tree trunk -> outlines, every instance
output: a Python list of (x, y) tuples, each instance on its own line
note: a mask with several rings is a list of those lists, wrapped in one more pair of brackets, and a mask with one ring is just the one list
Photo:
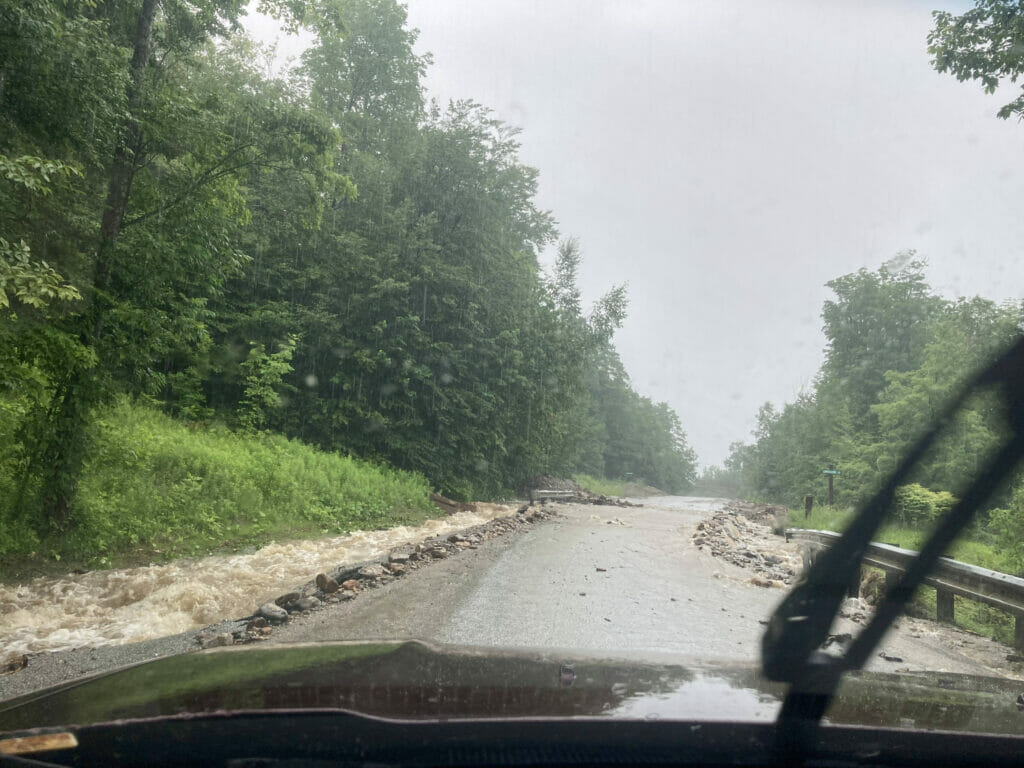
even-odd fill
[[(143, 0), (133, 40), (133, 53), (128, 91), (128, 114), (113, 160), (94, 263), (90, 302), (82, 334), (83, 345), (97, 350), (103, 331), (104, 320), (110, 306), (108, 292), (116, 247), (129, 200), (133, 179), (140, 160), (142, 141), (139, 117), (145, 86), (146, 67), (152, 52), (152, 32), (159, 0)], [(89, 412), (102, 396), (102, 389), (89, 370), (76, 369), (69, 372), (68, 380), (55, 395), (61, 404), (51, 430), (49, 449), (43, 452), (42, 491), (43, 510), (51, 522), (63, 529), (70, 521), (71, 505), (84, 459), (84, 433)]]

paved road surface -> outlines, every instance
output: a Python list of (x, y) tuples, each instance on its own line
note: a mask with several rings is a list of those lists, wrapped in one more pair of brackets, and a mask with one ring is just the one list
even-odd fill
[[(297, 620), (275, 631), (274, 642), (391, 638), (397, 637), (482, 646), (576, 649), (612, 654), (670, 653), (687, 658), (758, 661), (763, 621), (783, 596), (783, 591), (750, 585), (751, 572), (721, 561), (694, 546), (690, 539), (696, 525), (722, 502), (711, 499), (663, 497), (645, 500), (641, 509), (560, 504), (564, 516), (513, 538), (494, 540), (341, 605)], [(902, 620), (902, 626), (885, 638), (881, 647), (903, 661), (895, 663), (875, 658), (868, 667), (883, 671), (927, 669), (990, 675), (998, 671), (967, 654), (950, 639), (955, 631), (919, 620)], [(841, 618), (832, 631), (856, 633), (861, 627)]]

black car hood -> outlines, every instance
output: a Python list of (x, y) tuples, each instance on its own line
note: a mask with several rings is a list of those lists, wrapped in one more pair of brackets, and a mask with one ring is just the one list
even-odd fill
[[(230, 711), (303, 710), (343, 710), (383, 718), (432, 720), (587, 717), (700, 721), (767, 722), (776, 717), (785, 687), (765, 680), (756, 666), (641, 660), (608, 660), (571, 652), (519, 651), (433, 646), (418, 642), (387, 642), (233, 647), (160, 659), (0, 703), (0, 733), (43, 727), (96, 724), (118, 720)], [(830, 723), (1024, 735), (1024, 715), (1015, 704), (1024, 682), (941, 673), (855, 674), (846, 677), (826, 717)]]

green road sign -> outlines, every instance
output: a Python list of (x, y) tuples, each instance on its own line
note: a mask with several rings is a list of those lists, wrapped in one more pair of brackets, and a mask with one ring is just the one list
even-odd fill
[(821, 471), (823, 475), (840, 475), (842, 471), (833, 469), (826, 469)]

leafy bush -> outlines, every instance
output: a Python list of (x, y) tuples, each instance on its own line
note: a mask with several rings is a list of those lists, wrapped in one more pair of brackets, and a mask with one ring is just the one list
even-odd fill
[(988, 529), (994, 536), (996, 549), (1006, 558), (1010, 572), (1020, 575), (1024, 573), (1024, 486), (1020, 486), (1015, 491), (1007, 508), (994, 509), (990, 513), (989, 518)]
[(901, 525), (914, 527), (930, 523), (950, 510), (957, 500), (949, 491), (934, 492), (916, 483), (898, 487), (896, 491), (894, 501), (894, 515)]

